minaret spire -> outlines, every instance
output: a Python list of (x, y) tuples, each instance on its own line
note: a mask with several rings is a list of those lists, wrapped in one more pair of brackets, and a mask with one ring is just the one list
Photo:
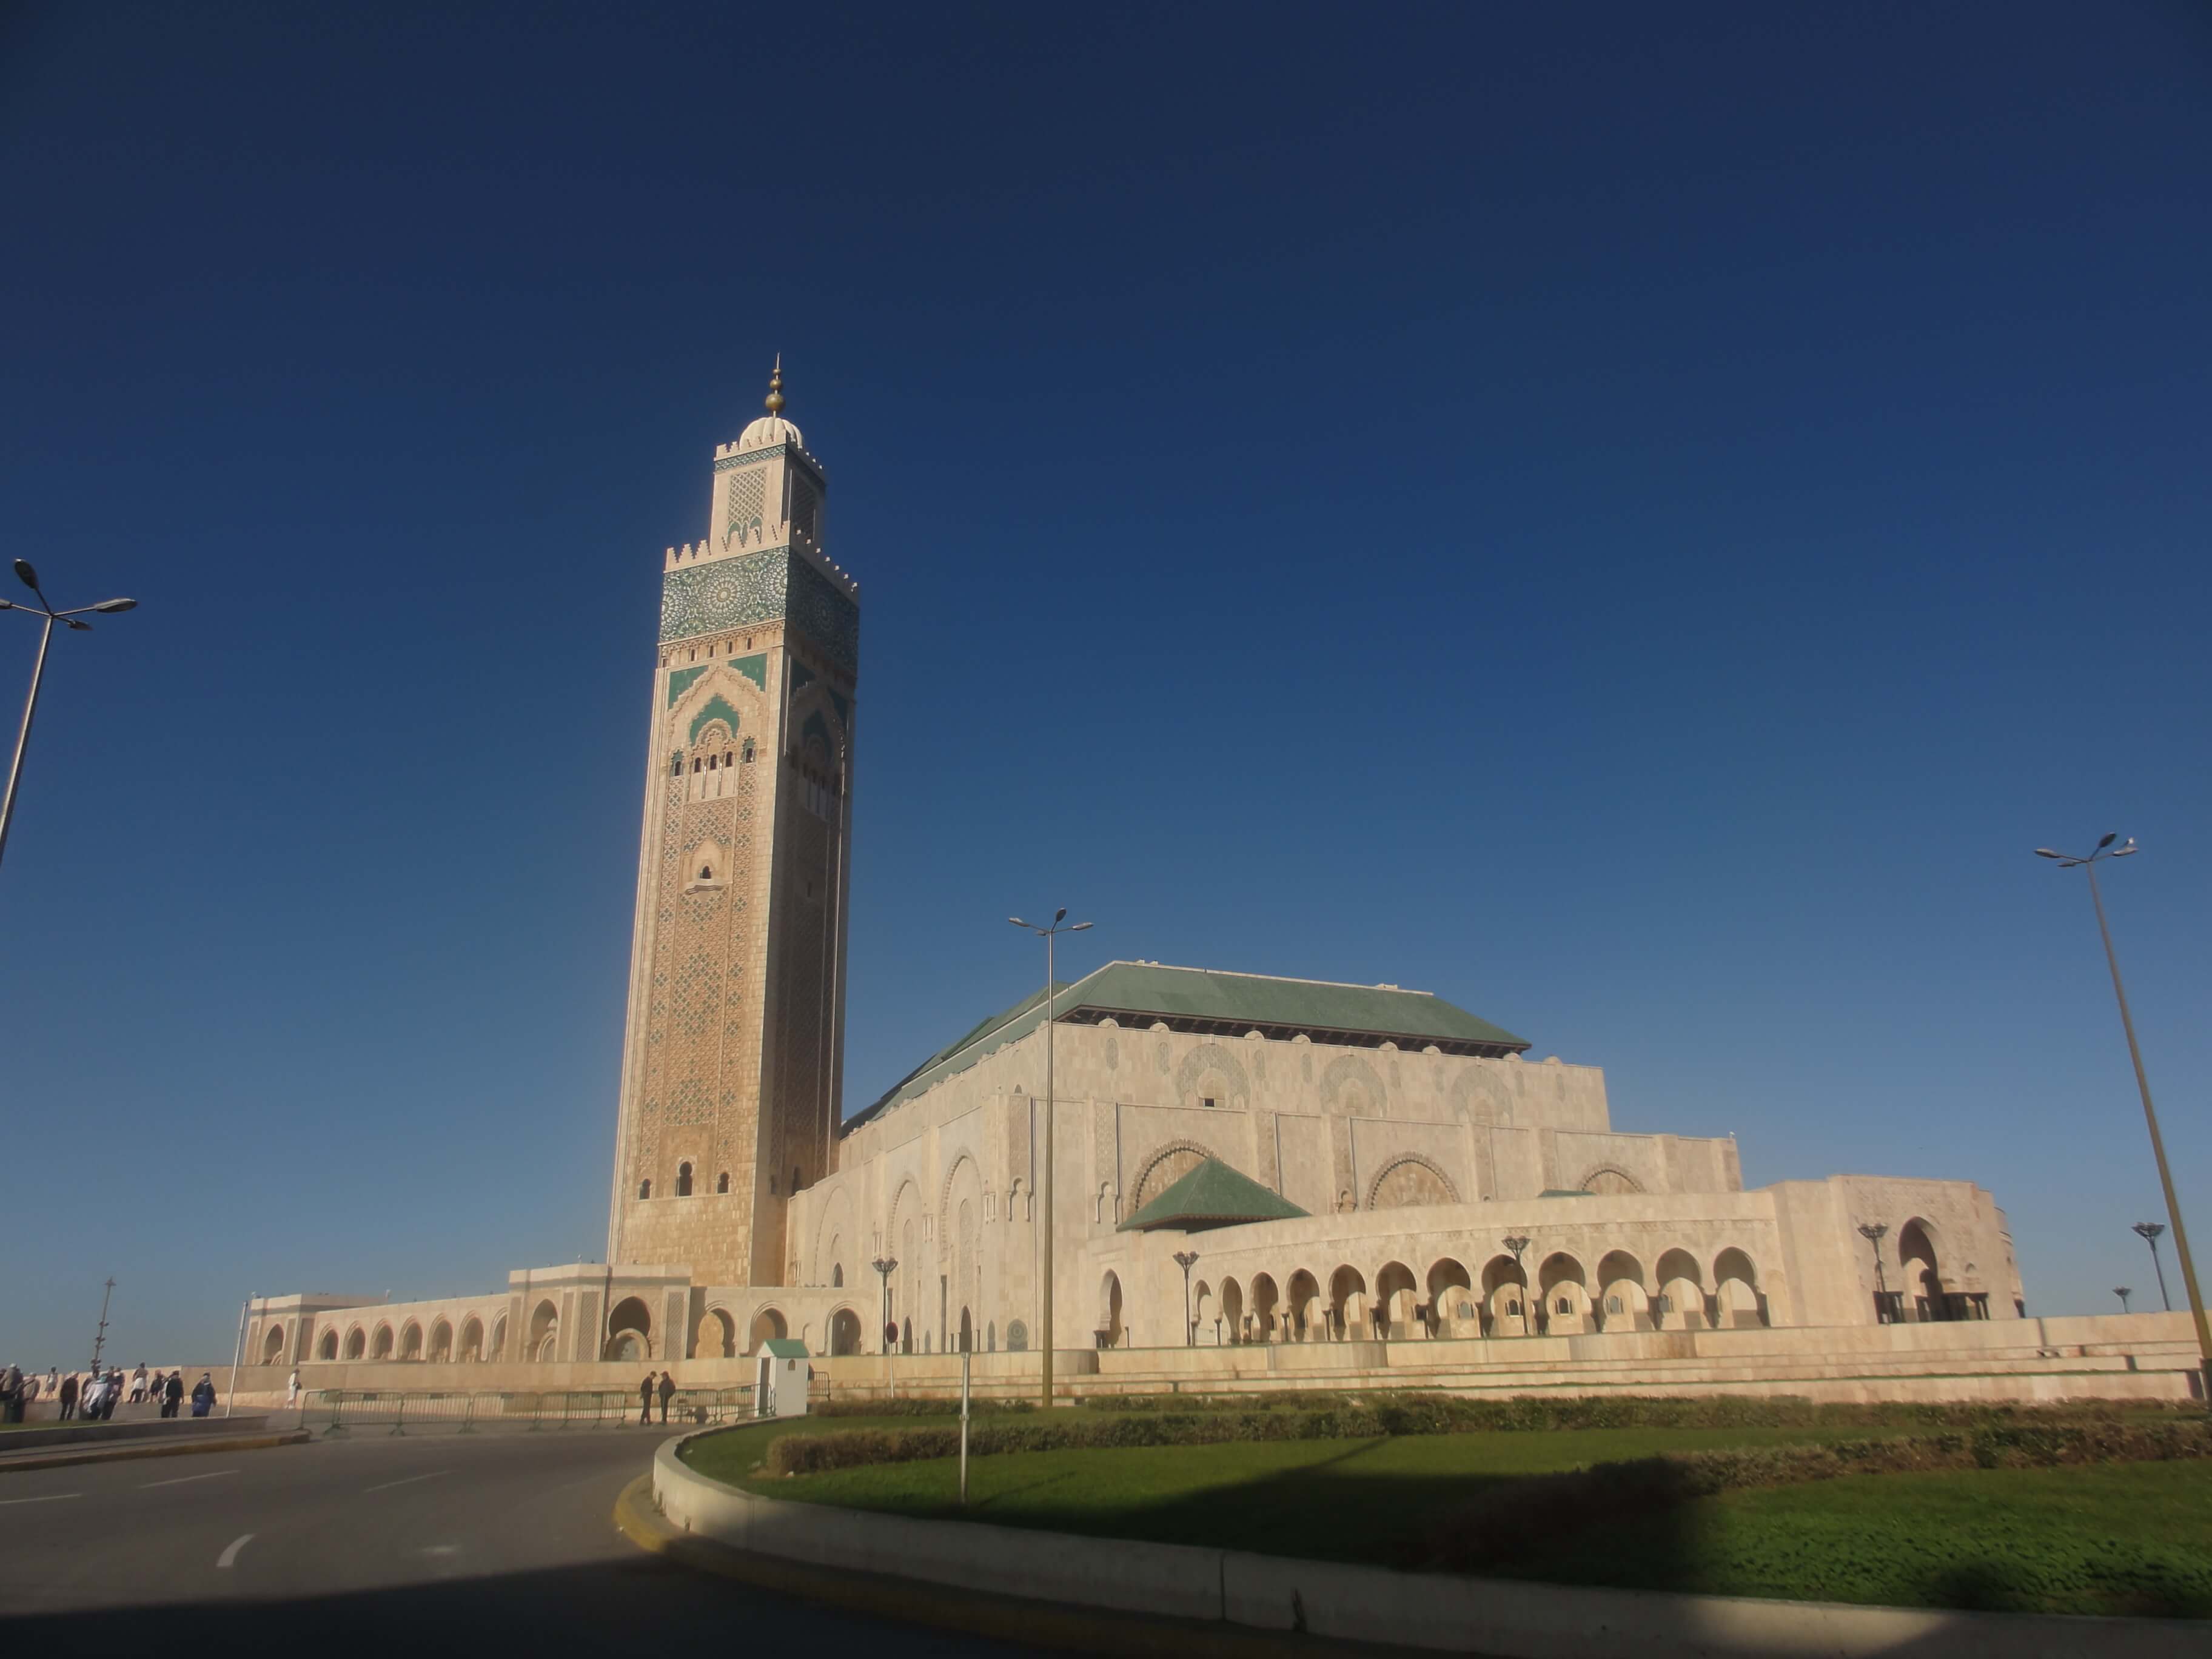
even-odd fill
[(768, 395), (765, 400), (765, 408), (771, 416), (779, 415), (785, 404), (781, 372), (781, 356), (779, 351), (775, 357)]

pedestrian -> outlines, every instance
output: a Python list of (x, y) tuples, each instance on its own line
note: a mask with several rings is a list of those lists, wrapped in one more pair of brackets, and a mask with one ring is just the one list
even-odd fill
[(644, 1425), (650, 1425), (652, 1419), (652, 1408), (655, 1382), (655, 1374), (649, 1370), (639, 1386), (641, 1406), (640, 1422)]
[(55, 1399), (58, 1395), (60, 1380), (58, 1368), (50, 1367), (50, 1371), (40, 1391), (40, 1398)]
[(287, 1399), (287, 1409), (297, 1407), (301, 1392), (301, 1375), (296, 1364), (291, 1371), (288, 1384)]
[(106, 1389), (103, 1395), (101, 1416), (102, 1420), (112, 1420), (117, 1407), (123, 1399), (125, 1390), (125, 1379), (118, 1366), (111, 1368), (106, 1379)]
[(131, 1374), (131, 1386), (129, 1399), (131, 1404), (143, 1403), (148, 1395), (148, 1371), (142, 1361)]
[(191, 1392), (193, 1418), (201, 1419), (208, 1416), (216, 1401), (216, 1393), (211, 1381), (211, 1374), (204, 1373)]
[(658, 1390), (660, 1405), (660, 1420), (665, 1425), (667, 1422), (670, 1405), (678, 1389), (670, 1373), (664, 1370), (660, 1376)]
[(180, 1370), (169, 1373), (164, 1385), (161, 1416), (174, 1419), (178, 1415), (184, 1392)]
[(165, 1377), (163, 1373), (157, 1369), (152, 1373), (148, 1385), (147, 1398), (159, 1408), (163, 1403)]
[(68, 1420), (76, 1417), (81, 1392), (81, 1387), (76, 1375), (73, 1372), (61, 1380), (58, 1394), (60, 1405), (59, 1420)]
[(19, 1367), (10, 1364), (3, 1374), (0, 1374), (0, 1419), (11, 1424), (22, 1422), (24, 1419), (24, 1377)]

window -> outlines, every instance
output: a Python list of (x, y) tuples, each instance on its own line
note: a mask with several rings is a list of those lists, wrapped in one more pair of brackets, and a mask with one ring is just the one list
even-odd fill
[(1216, 1106), (1216, 1097), (1207, 1097), (1201, 1099), (1201, 1108), (1207, 1109), (1214, 1109)]
[(1565, 1315), (1572, 1313), (1572, 1305), (1571, 1300), (1562, 1296), (1555, 1303), (1555, 1311), (1559, 1314)]
[(650, 1200), (651, 1194), (651, 1181), (647, 1179), (641, 1182), (638, 1191), (638, 1197), (640, 1200)]
[(729, 1191), (730, 1176), (726, 1170), (718, 1176), (716, 1192), (720, 1194), (726, 1194)]
[(842, 1288), (843, 1283), (842, 1264), (835, 1264), (833, 1267), (833, 1272), (831, 1284), (833, 1288)]
[(746, 763), (750, 763), (755, 759), (755, 751), (754, 740), (749, 737), (744, 740), (741, 750), (741, 760)]
[(690, 769), (692, 773), (696, 774), (702, 770), (700, 760), (695, 757), (692, 761)]
[(710, 866), (703, 865), (700, 868), (698, 878), (702, 881), (712, 881), (713, 874)]
[(1516, 1316), (1520, 1315), (1522, 1311), (1522, 1304), (1518, 1299), (1509, 1299), (1505, 1310), (1509, 1315)]
[(687, 1162), (679, 1164), (677, 1185), (677, 1196), (691, 1196), (693, 1182), (691, 1164)]
[(679, 753), (672, 757), (671, 776), (680, 777), (684, 773), (683, 756)]
[(1610, 1315), (1619, 1315), (1624, 1311), (1622, 1299), (1618, 1296), (1608, 1296), (1606, 1300), (1606, 1310)]

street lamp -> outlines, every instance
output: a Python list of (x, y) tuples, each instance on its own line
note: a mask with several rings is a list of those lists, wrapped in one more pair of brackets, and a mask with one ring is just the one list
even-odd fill
[(888, 1289), (888, 1276), (898, 1265), (896, 1257), (878, 1257), (870, 1264), (879, 1274), (882, 1283), (882, 1300), (884, 1352), (887, 1357), (892, 1347), (890, 1308)]
[(2089, 855), (2070, 855), (2046, 848), (2034, 849), (2038, 856), (2057, 860), (2063, 870), (2081, 866), (2086, 872), (2142, 1102), (2199, 1345), (2204, 1386), (2212, 1394), (2212, 1322), (2209, 1322), (2153, 1103), (2094, 866), (2101, 859), (2130, 855), (2140, 850), (2132, 838), (2116, 848), (2117, 832), (2107, 832)]
[(2163, 1224), (2151, 1222), (2140, 1222), (2133, 1224), (2132, 1230), (2145, 1240), (2149, 1246), (2163, 1304), (2166, 1311), (2171, 1311), (2171, 1304), (2158, 1252), (2157, 1241), (2166, 1230)]
[(88, 631), (92, 624), (78, 619), (87, 612), (109, 614), (133, 610), (137, 601), (123, 597), (63, 611), (55, 611), (40, 590), (37, 574), (28, 561), (19, 558), (13, 561), (15, 575), (38, 599), (35, 606), (0, 599), (0, 610), (19, 610), (35, 612), (45, 618), (31, 685), (5, 787), (4, 796), (0, 796), (0, 855), (3, 857), (54, 625), (58, 622), (74, 631)]
[(1196, 1251), (1182, 1251), (1175, 1254), (1171, 1259), (1182, 1268), (1187, 1346), (1194, 1346), (1195, 1323), (1191, 1316), (1190, 1296), (1190, 1273), (1192, 1268), (1200, 1258)]
[(1523, 1335), (1529, 1334), (1528, 1307), (1529, 1291), (1522, 1261), (1522, 1255), (1531, 1241), (1525, 1236), (1514, 1235), (1504, 1237), (1501, 1242), (1504, 1247), (1512, 1253), (1522, 1291), (1521, 1301)]
[(1046, 1008), (1044, 1023), (1047, 1066), (1044, 1120), (1044, 1153), (1040, 1194), (1043, 1212), (1041, 1306), (1042, 1364), (1042, 1401), (1048, 1411), (1053, 1404), (1054, 1341), (1054, 1023), (1056, 992), (1054, 963), (1054, 941), (1059, 932), (1085, 931), (1093, 925), (1088, 921), (1066, 926), (1066, 908), (1058, 908), (1052, 925), (1039, 928), (1018, 917), (1007, 918), (1011, 924), (1043, 938), (1047, 945)]
[(2121, 1286), (2114, 1288), (2113, 1293), (2121, 1300), (2124, 1315), (2128, 1311), (2128, 1300), (2132, 1293), (2132, 1287)]
[(1877, 1280), (1877, 1307), (1878, 1322), (1888, 1322), (1887, 1295), (1884, 1267), (1879, 1247), (1880, 1240), (1889, 1231), (1886, 1223), (1859, 1224), (1856, 1231), (1870, 1243)]

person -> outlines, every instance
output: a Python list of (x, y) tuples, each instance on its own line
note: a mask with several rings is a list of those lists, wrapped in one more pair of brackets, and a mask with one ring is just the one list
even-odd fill
[(76, 1416), (81, 1391), (80, 1381), (75, 1372), (61, 1380), (58, 1394), (60, 1407), (59, 1420), (70, 1420)]
[(50, 1367), (49, 1374), (40, 1391), (40, 1398), (53, 1399), (58, 1395), (60, 1379), (58, 1368)]
[(216, 1401), (216, 1393), (211, 1381), (211, 1374), (205, 1372), (191, 1391), (191, 1401), (194, 1418), (198, 1419), (208, 1417)]
[(11, 1364), (0, 1376), (0, 1408), (4, 1408), (4, 1422), (19, 1423), (24, 1421), (24, 1378), (20, 1368)]
[(181, 1370), (169, 1374), (164, 1385), (161, 1416), (173, 1419), (178, 1416), (184, 1389), (181, 1379)]
[(147, 1398), (159, 1408), (163, 1402), (163, 1396), (165, 1379), (164, 1374), (157, 1369), (151, 1374), (147, 1390)]
[(148, 1387), (148, 1373), (143, 1363), (140, 1362), (132, 1373), (131, 1382), (130, 1403), (137, 1404), (143, 1402), (147, 1397)]
[(652, 1408), (655, 1382), (655, 1374), (649, 1370), (639, 1386), (641, 1406), (640, 1423), (649, 1425), (652, 1419)]
[(663, 1370), (660, 1375), (658, 1390), (660, 1406), (660, 1420), (665, 1425), (668, 1421), (669, 1407), (677, 1391), (677, 1388), (669, 1371)]
[(100, 1419), (105, 1393), (105, 1376), (94, 1369), (88, 1374), (81, 1385), (79, 1399), (79, 1420), (95, 1421)]
[(295, 1365), (291, 1371), (288, 1383), (287, 1405), (288, 1409), (296, 1407), (299, 1401), (301, 1384), (299, 1369)]

